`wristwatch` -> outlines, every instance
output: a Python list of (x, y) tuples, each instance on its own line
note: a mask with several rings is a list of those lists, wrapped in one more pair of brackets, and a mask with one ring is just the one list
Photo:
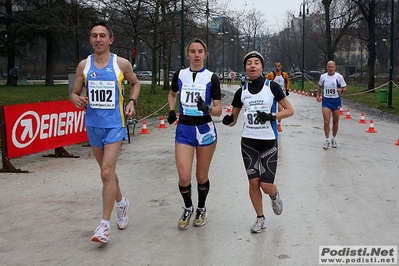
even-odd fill
[(134, 101), (133, 102), (136, 107), (137, 103), (137, 100), (132, 98), (130, 98), (129, 101), (130, 104), (130, 101)]

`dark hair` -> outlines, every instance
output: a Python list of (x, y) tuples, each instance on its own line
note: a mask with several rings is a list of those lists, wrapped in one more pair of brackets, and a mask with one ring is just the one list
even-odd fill
[(208, 50), (206, 45), (201, 39), (197, 38), (194, 39), (187, 44), (186, 49), (186, 54), (190, 53), (189, 52), (189, 46), (194, 43), (200, 43), (203, 47), (206, 55), (207, 53), (208, 55)]
[(110, 38), (114, 37), (112, 29), (106, 24), (103, 22), (99, 22), (95, 23), (90, 27), (89, 36), (91, 35), (91, 31), (94, 27), (99, 26), (103, 26), (108, 30), (109, 36)]

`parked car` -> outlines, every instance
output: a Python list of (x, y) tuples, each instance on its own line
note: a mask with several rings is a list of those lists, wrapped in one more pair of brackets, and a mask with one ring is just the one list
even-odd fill
[(320, 77), (322, 73), (320, 72), (322, 71), (311, 71), (310, 70), (309, 75), (313, 77), (313, 78), (318, 80)]
[(377, 75), (377, 78), (389, 78), (389, 73), (381, 73)]
[(139, 79), (148, 80), (152, 78), (152, 71), (137, 71), (136, 74)]
[(367, 73), (365, 72), (362, 73), (364, 74), (358, 73), (354, 73), (348, 76), (350, 78), (358, 78), (362, 77), (365, 78), (367, 77)]
[[(294, 72), (293, 74), (288, 77), (291, 79), (293, 78), (298, 79), (302, 77), (302, 72)], [(311, 76), (305, 73), (304, 74), (305, 79), (309, 80), (313, 80), (314, 78)]]

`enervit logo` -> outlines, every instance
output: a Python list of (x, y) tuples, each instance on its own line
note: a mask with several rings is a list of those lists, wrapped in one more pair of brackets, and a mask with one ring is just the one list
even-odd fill
[(33, 111), (27, 111), (18, 118), (13, 126), (12, 133), (12, 143), (18, 148), (24, 148), (28, 146), (39, 136), (40, 139), (47, 139), (52, 137), (63, 136), (69, 134), (85, 131), (84, 122), (85, 111), (65, 112), (39, 115)]
[[(34, 141), (34, 140), (37, 136), (39, 132), (40, 117), (39, 116), (36, 112), (31, 111), (27, 111), (19, 117), (13, 127), (12, 134), (12, 141), (14, 145), (18, 148), (22, 148), (26, 147)], [(20, 139), (17, 139), (17, 129), (22, 126), (22, 134), (20, 135)], [(37, 126), (34, 132), (34, 121)]]

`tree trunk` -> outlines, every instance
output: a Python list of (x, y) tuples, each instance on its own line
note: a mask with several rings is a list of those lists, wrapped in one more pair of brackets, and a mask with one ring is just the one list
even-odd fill
[(6, 41), (7, 49), (7, 84), (8, 86), (12, 86), (14, 81), (14, 76), (10, 75), (10, 71), (15, 67), (15, 36), (14, 32), (10, 30), (12, 22), (12, 1), (10, 0), (6, 0), (6, 23), (7, 37)]
[(46, 42), (47, 46), (46, 53), (46, 69), (45, 86), (54, 86), (53, 74), (54, 70), (54, 59), (55, 41), (53, 37), (51, 32), (46, 33)]
[(368, 25), (369, 33), (369, 38), (368, 47), (369, 51), (368, 68), (369, 72), (368, 89), (369, 92), (375, 92), (374, 88), (375, 84), (375, 77), (376, 51), (376, 47), (375, 43), (376, 39), (375, 30), (376, 25), (375, 16), (374, 1), (370, 1), (370, 9)]

